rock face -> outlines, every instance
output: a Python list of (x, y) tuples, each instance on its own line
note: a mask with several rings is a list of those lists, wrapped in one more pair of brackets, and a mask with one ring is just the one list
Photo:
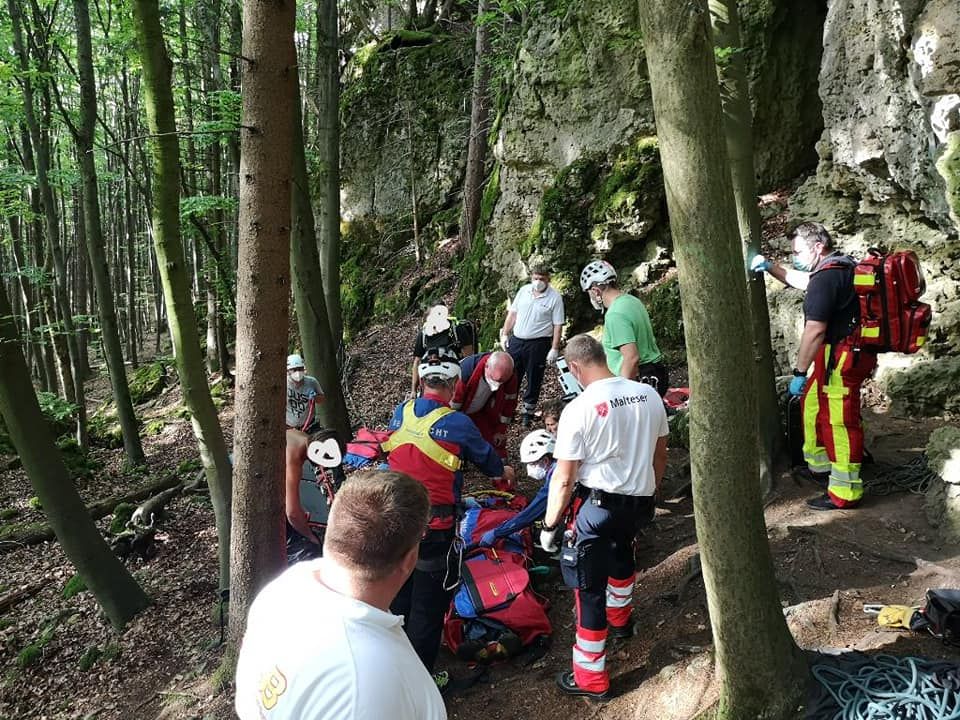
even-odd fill
[(928, 465), (939, 477), (929, 489), (925, 498), (925, 509), (928, 520), (934, 527), (938, 527), (943, 538), (949, 542), (960, 542), (960, 428), (947, 426), (938, 429), (931, 433), (926, 449)]

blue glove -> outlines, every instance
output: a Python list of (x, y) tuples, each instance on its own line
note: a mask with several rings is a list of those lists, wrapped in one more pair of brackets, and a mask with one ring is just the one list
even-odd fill
[(495, 534), (495, 530), (490, 530), (482, 535), (478, 544), (479, 547), (491, 547), (495, 544), (496, 540)]
[(804, 387), (807, 381), (806, 376), (794, 376), (791, 380), (789, 386), (789, 392), (791, 396), (798, 396), (802, 395)]
[(768, 271), (773, 265), (762, 255), (757, 254), (752, 259), (749, 266), (751, 271), (756, 272), (761, 272)]

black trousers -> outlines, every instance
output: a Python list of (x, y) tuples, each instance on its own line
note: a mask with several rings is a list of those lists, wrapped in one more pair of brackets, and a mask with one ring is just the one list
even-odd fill
[(663, 397), (669, 388), (669, 374), (667, 366), (661, 362), (653, 363), (641, 364), (638, 369), (638, 377), (639, 381), (649, 384), (655, 387), (660, 396)]
[(552, 345), (552, 337), (537, 338), (525, 340), (514, 336), (510, 339), (508, 351), (514, 361), (516, 376), (526, 376), (526, 387), (523, 394), (523, 412), (532, 414), (536, 408), (540, 393), (546, 366), (546, 357)]
[(431, 674), (439, 652), (445, 614), (450, 606), (452, 591), (444, 590), (444, 581), (447, 575), (447, 557), (451, 545), (450, 541), (433, 542), (425, 541), (420, 544), (420, 554), (417, 568), (402, 587), (390, 607), (392, 613), (404, 616), (404, 629), (417, 655)]

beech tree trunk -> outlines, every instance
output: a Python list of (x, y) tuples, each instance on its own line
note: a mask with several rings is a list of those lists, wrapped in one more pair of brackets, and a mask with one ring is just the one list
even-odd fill
[(317, 153), (319, 206), (319, 249), (330, 329), (339, 362), (343, 333), (342, 312), (340, 294), (340, 187), (339, 164), (340, 160), (339, 139), (339, 42), (337, 5), (336, 0), (319, 0), (317, 13), (319, 72), (317, 79), (317, 100), (320, 111), (318, 123)]
[(776, 396), (775, 375), (768, 308), (763, 274), (749, 272), (749, 260), (760, 251), (761, 223), (758, 205), (753, 157), (752, 116), (749, 100), (746, 67), (742, 48), (737, 3), (733, 0), (709, 0), (714, 46), (724, 50), (717, 62), (727, 152), (744, 258), (752, 332), (753, 351), (752, 355), (756, 370), (755, 389), (758, 405), (759, 470), (761, 487), (766, 495), (772, 487), (775, 461), (782, 444), (779, 403)]
[(198, 338), (197, 322), (190, 296), (190, 287), (185, 264), (179, 217), (180, 177), (179, 150), (171, 85), (171, 64), (164, 42), (157, 0), (134, 0), (135, 28), (143, 65), (143, 86), (150, 141), (152, 185), (152, 233), (171, 337), (185, 404), (190, 411), (192, 428), (196, 437), (210, 492), (218, 534), (220, 581), (221, 591), (229, 587), (231, 468), (223, 432), (211, 397)]
[(460, 244), (464, 251), (469, 250), (473, 242), (480, 211), (487, 145), (488, 122), (490, 101), (489, 94), (490, 64), (489, 59), (491, 44), (489, 29), (489, 19), (485, 18), (488, 11), (488, 0), (479, 0), (476, 19), (475, 61), (473, 82), (471, 119), (466, 168), (463, 190), (463, 203), (460, 228)]
[(282, 0), (266, 3), (255, 0), (245, 0), (242, 55), (250, 59), (244, 66), (243, 79), (238, 261), (236, 364), (236, 416), (234, 442), (236, 484), (233, 499), (234, 532), (233, 537), (230, 624), (230, 643), (224, 664), (229, 666), (242, 638), (249, 606), (258, 591), (284, 567), (284, 455), (285, 364), (289, 324), (291, 183), (295, 87), (298, 79), (294, 39), (295, 1)]
[(40, 409), (21, 350), (6, 292), (0, 282), (0, 413), (45, 514), (63, 549), (115, 628), (120, 629), (149, 603), (147, 596), (123, 564), (113, 553), (100, 534), (72, 482)]
[[(83, 215), (88, 251), (96, 289), (102, 342), (128, 463), (132, 466), (143, 465), (145, 460), (126, 375), (111, 282), (107, 262), (101, 221), (97, 173), (93, 151), (96, 119), (96, 92), (89, 18), (88, 0), (73, 0), (77, 39), (77, 65), (80, 81), (80, 122), (75, 139), (77, 143), (80, 169), (83, 185)], [(129, 344), (134, 348), (133, 327), (134, 321), (131, 314)], [(129, 277), (133, 279), (132, 256)], [(134, 290), (131, 286), (127, 292), (133, 294)]]
[(298, 98), (294, 105), (296, 115), (294, 124), (293, 152), (292, 223), (290, 262), (299, 331), (306, 363), (311, 373), (317, 376), (326, 396), (325, 402), (317, 406), (318, 419), (325, 427), (335, 429), (343, 443), (349, 440), (350, 425), (342, 389), (335, 348), (331, 335), (317, 245), (317, 241), (307, 172), (302, 118), (300, 114), (301, 105)]
[(717, 719), (794, 718), (802, 698), (807, 672), (803, 658), (787, 628), (776, 590), (777, 585), (765, 527), (760, 495), (756, 492), (757, 462), (756, 399), (742, 392), (742, 386), (753, 382), (754, 366), (743, 361), (752, 348), (742, 251), (729, 168), (726, 162), (719, 95), (706, 0), (646, 0), (638, 5), (651, 85), (672, 233), (680, 280), (692, 395), (699, 400), (691, 410), (690, 440), (695, 516), (716, 655), (720, 692)]

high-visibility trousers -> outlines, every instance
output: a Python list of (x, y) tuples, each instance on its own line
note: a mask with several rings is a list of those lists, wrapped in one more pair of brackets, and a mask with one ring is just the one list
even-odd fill
[(837, 507), (852, 507), (859, 503), (864, 492), (860, 473), (864, 447), (864, 437), (860, 406), (860, 391), (863, 381), (871, 375), (877, 364), (877, 354), (857, 350), (845, 339), (833, 345), (824, 344), (815, 358), (812, 372), (805, 386), (802, 401), (802, 412), (804, 428), (804, 458), (810, 470), (817, 473), (829, 473), (828, 495)]

